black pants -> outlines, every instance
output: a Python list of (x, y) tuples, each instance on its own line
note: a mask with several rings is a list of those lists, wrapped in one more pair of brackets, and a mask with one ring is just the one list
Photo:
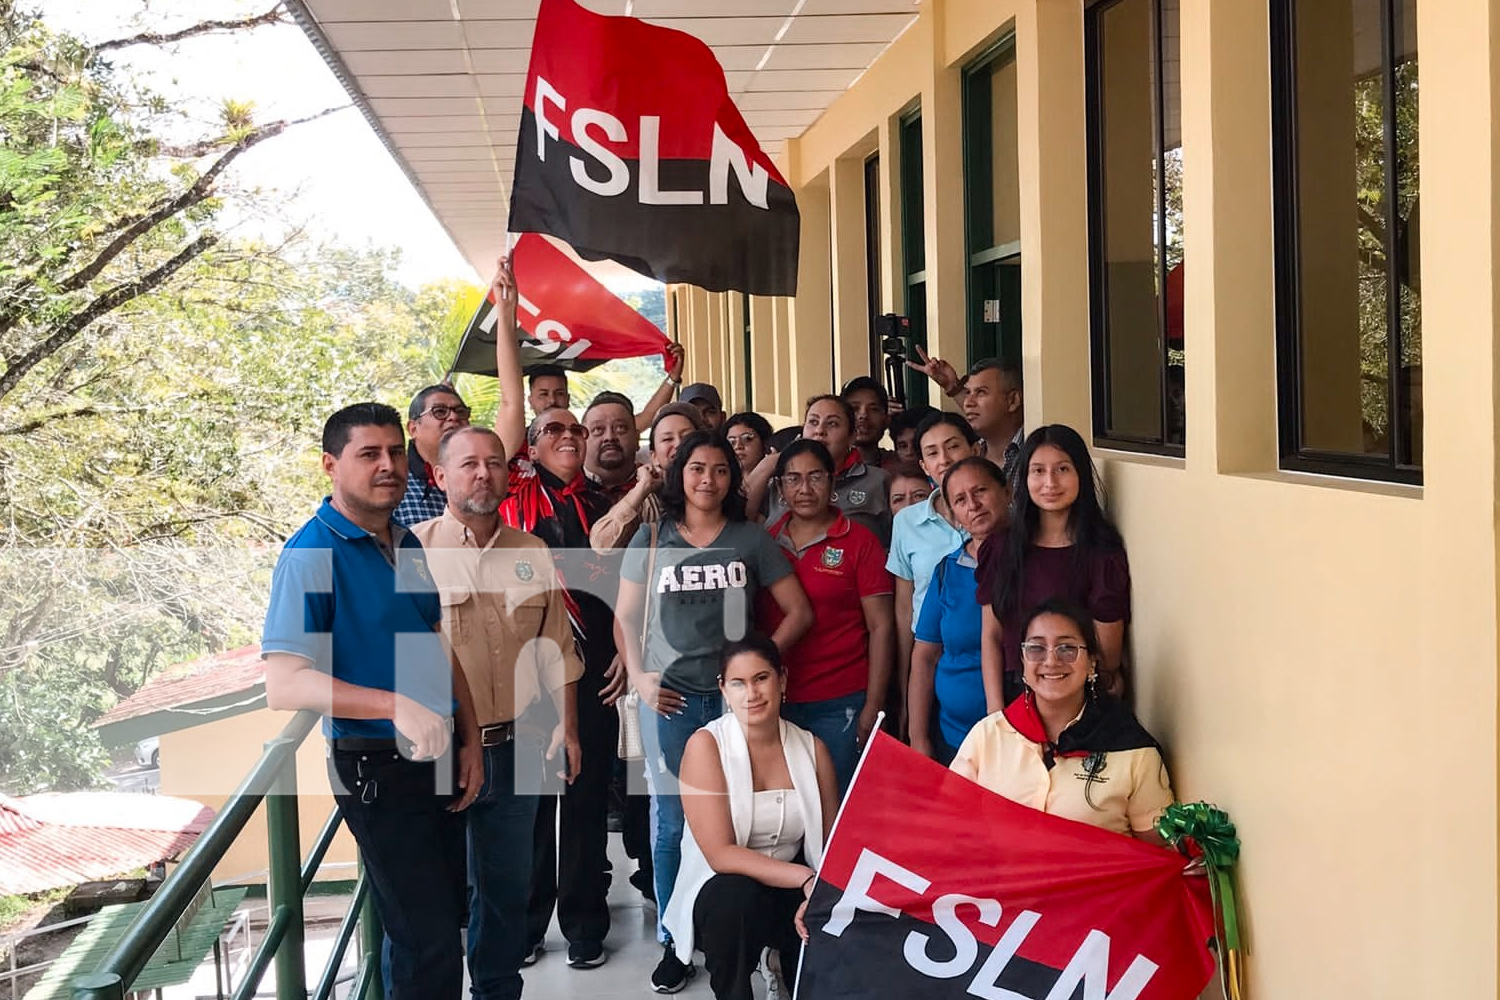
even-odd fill
[[(527, 915), (528, 935), (533, 944), (542, 942), (555, 906), (563, 935), (571, 943), (603, 941), (611, 926), (607, 898), (611, 879), (607, 850), (608, 787), (616, 753), (618, 716), (613, 706), (604, 706), (598, 696), (601, 678), (586, 670), (577, 692), (578, 727), (583, 769), (562, 795), (543, 795), (538, 804), (533, 853), (533, 873)], [(562, 770), (560, 759), (547, 763), (550, 771)]]
[[(465, 921), (466, 842), (464, 814), (446, 811), (456, 789), (454, 753), (437, 762), (407, 760), (394, 750), (381, 751), (333, 751), (329, 761), (330, 782), (343, 818), (358, 846), (385, 934), (381, 962), (388, 1000), (455, 999), (462, 994), (463, 958), (459, 929)], [(439, 767), (447, 770), (444, 790), (438, 791)]]
[(698, 893), (693, 913), (697, 950), (703, 952), (712, 990), (717, 1000), (752, 1000), (751, 977), (758, 965), (762, 951), (769, 946), (779, 952), (783, 979), (789, 986), (795, 982), (801, 942), (794, 925), (795, 914), (804, 897), (800, 890), (769, 887), (744, 874), (714, 875)]

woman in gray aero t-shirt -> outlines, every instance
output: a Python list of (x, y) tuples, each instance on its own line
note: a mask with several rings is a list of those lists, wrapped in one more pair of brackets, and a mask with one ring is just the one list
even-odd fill
[[(617, 611), (623, 634), (622, 648), (631, 682), (641, 696), (647, 772), (657, 810), (657, 829), (653, 855), (658, 913), (665, 912), (678, 873), (684, 816), (675, 780), (690, 735), (723, 713), (717, 678), (722, 646), (749, 632), (756, 593), (764, 587), (787, 616), (771, 638), (784, 652), (812, 625), (812, 611), (791, 567), (763, 528), (746, 520), (740, 465), (726, 440), (706, 430), (684, 438), (666, 473), (661, 493), (662, 517), (658, 525), (643, 525), (632, 539), (624, 560)], [(695, 970), (678, 959), (661, 924), (657, 934), (666, 947), (651, 980), (657, 992), (677, 992)]]

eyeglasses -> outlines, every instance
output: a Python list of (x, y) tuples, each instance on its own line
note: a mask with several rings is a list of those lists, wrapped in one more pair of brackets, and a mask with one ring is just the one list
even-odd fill
[(801, 488), (804, 484), (813, 489), (823, 488), (829, 481), (829, 474), (823, 470), (806, 474), (794, 473), (788, 473), (778, 478), (783, 489), (789, 491), (795, 491)]
[(565, 434), (580, 438), (586, 437), (588, 432), (582, 424), (574, 423), (570, 425), (554, 421), (543, 425), (540, 430), (541, 435), (552, 437), (558, 437)]
[(729, 435), (727, 439), (731, 446), (748, 446), (761, 441), (760, 436), (752, 432), (740, 435)]
[(1023, 658), (1028, 663), (1039, 664), (1045, 662), (1049, 652), (1054, 653), (1060, 663), (1069, 664), (1076, 662), (1080, 654), (1085, 651), (1088, 647), (1074, 644), (1066, 643), (1051, 647), (1041, 643), (1025, 643), (1020, 646)]
[(418, 415), (418, 418), (429, 415), (440, 421), (446, 420), (451, 416), (467, 421), (471, 414), (471, 409), (466, 405), (461, 404), (454, 406), (443, 404), (438, 404), (430, 407)]

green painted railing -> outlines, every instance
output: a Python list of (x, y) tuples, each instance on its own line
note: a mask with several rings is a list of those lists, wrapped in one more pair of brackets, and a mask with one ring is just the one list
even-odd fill
[(351, 905), (340, 926), (332, 953), (315, 989), (309, 994), (304, 961), (304, 898), (342, 821), (335, 808), (305, 858), (301, 855), (296, 777), (296, 751), (321, 718), (313, 712), (299, 712), (277, 737), (268, 742), (261, 757), (212, 822), (92, 974), (75, 978), (71, 991), (75, 1000), (124, 1000), (131, 985), (189, 907), (262, 801), (266, 803), (269, 853), (267, 896), (271, 913), (263, 938), (231, 1000), (247, 1000), (254, 996), (274, 959), (277, 1000), (330, 1000), (337, 975), (356, 929), (361, 929), (359, 967), (352, 1000), (383, 999), (380, 971), (380, 944), (382, 935), (363, 873), (357, 881)]

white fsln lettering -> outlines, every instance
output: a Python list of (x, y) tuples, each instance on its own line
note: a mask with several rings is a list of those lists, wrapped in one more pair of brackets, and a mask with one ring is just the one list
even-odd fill
[(958, 916), (957, 908), (962, 905), (973, 906), (978, 912), (978, 920), (989, 926), (997, 926), (1002, 914), (1001, 906), (996, 900), (977, 898), (962, 894), (947, 894), (934, 901), (932, 909), (934, 922), (948, 937), (955, 951), (954, 957), (946, 961), (935, 961), (928, 956), (927, 946), (931, 939), (929, 935), (914, 931), (907, 936), (903, 949), (904, 958), (912, 968), (930, 977), (941, 979), (957, 978), (968, 972), (978, 957), (978, 942)]
[(661, 190), (659, 174), (660, 117), (656, 116), (641, 116), (640, 121), (640, 183), (639, 199), (642, 204), (675, 205), (702, 205), (704, 194), (700, 191), (683, 191)]
[(823, 932), (838, 937), (851, 925), (858, 911), (883, 914), (895, 918), (900, 916), (899, 910), (872, 897), (870, 890), (876, 876), (882, 876), (917, 894), (923, 893), (932, 885), (929, 880), (865, 848), (861, 853), (850, 876), (845, 890), (833, 907), (829, 919), (822, 928)]
[(1041, 918), (1041, 914), (1028, 910), (1023, 910), (1008, 927), (965, 991), (982, 1000), (1036, 1000), (997, 985), (998, 980), (1026, 937)]
[(594, 109), (580, 108), (572, 115), (571, 125), (573, 136), (580, 149), (596, 159), (605, 167), (609, 175), (604, 181), (597, 180), (588, 174), (586, 162), (577, 157), (570, 158), (570, 169), (575, 182), (587, 190), (602, 196), (611, 197), (624, 193), (629, 187), (629, 170), (624, 160), (588, 134), (589, 127), (600, 127), (608, 140), (619, 143), (624, 142), (627, 136), (624, 124), (609, 114)]
[(538, 75), (534, 100), (534, 114), (537, 132), (536, 140), (539, 160), (545, 161), (546, 138), (560, 139), (560, 131), (557, 125), (546, 118), (546, 105), (549, 101), (556, 106), (559, 111), (566, 111), (566, 99), (544, 78)]
[(762, 209), (768, 209), (767, 193), (769, 174), (761, 164), (750, 162), (743, 148), (731, 140), (715, 122), (713, 131), (709, 175), (709, 204), (728, 204), (728, 175), (732, 168), (744, 197), (750, 204)]
[(1137, 955), (1116, 984), (1115, 988), (1106, 992), (1110, 942), (1109, 937), (1101, 931), (1091, 930), (1082, 945), (1067, 964), (1045, 1000), (1069, 1000), (1079, 983), (1083, 983), (1083, 1000), (1136, 1000), (1160, 966), (1143, 956)]

